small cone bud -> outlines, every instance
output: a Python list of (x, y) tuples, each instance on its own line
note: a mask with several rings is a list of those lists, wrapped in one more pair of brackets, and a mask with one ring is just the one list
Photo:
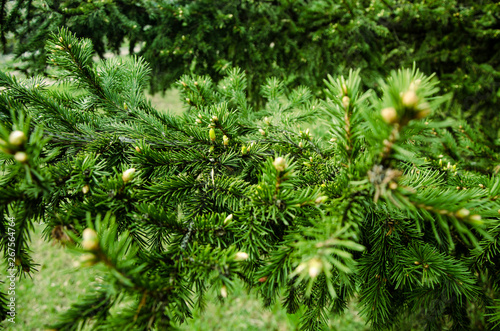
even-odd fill
[(209, 137), (212, 142), (214, 142), (216, 139), (216, 134), (214, 128), (211, 128), (209, 132)]
[(136, 169), (135, 168), (131, 168), (123, 172), (122, 177), (123, 182), (126, 183), (132, 180), (134, 177)]
[(213, 122), (218, 121), (218, 117), (214, 115), (212, 118), (212, 121), (215, 121)]
[(301, 142), (299, 142), (299, 146), (298, 144), (299, 148), (303, 148), (303, 143)]
[(385, 122), (389, 124), (395, 123), (397, 120), (397, 113), (396, 109), (392, 107), (388, 107), (381, 110), (381, 115)]
[(265, 276), (258, 279), (258, 281), (262, 283), (266, 281), (268, 278), (269, 277)]
[(344, 108), (348, 108), (350, 101), (349, 97), (348, 96), (344, 96), (342, 99), (342, 104)]
[(316, 205), (317, 204), (321, 204), (327, 201), (328, 199), (328, 197), (326, 196), (321, 196), (319, 197), (315, 200)]
[(411, 108), (415, 108), (418, 104), (419, 99), (418, 98), (415, 92), (411, 90), (405, 92), (402, 97), (402, 102), (405, 107)]
[(139, 146), (135, 146), (135, 148), (136, 152), (141, 153), (141, 150)]
[(224, 284), (221, 288), (221, 296), (224, 298), (226, 298), (228, 293), (227, 294), (227, 289), (225, 285)]
[(396, 190), (398, 186), (398, 184), (396, 182), (392, 181), (389, 183), (389, 188), (392, 190)]
[(264, 118), (264, 122), (266, 125), (270, 125), (270, 121), (268, 117), (266, 117)]
[(127, 104), (125, 103), (124, 102), (123, 107), (126, 111), (128, 108)]
[(16, 152), (14, 156), (15, 160), (21, 163), (26, 163), (28, 161), (28, 157), (27, 153), (20, 151), (18, 152)]
[(88, 228), (83, 231), (82, 236), (82, 247), (86, 250), (96, 250), (100, 247), (99, 246), (98, 236), (95, 230)]
[(196, 123), (201, 124), (202, 123), (201, 119), (196, 119)]
[(460, 218), (464, 218), (469, 216), (470, 215), (470, 211), (468, 209), (464, 208), (463, 208), (459, 210), (455, 213), (456, 217)]
[(97, 258), (94, 254), (90, 253), (86, 253), (81, 255), (78, 265), (80, 267), (90, 267), (94, 265), (98, 262)]
[(238, 261), (243, 261), (248, 259), (249, 255), (247, 253), (243, 252), (238, 252), (237, 254), (236, 252), (235, 260)]
[(344, 95), (347, 95), (348, 90), (347, 92), (347, 86), (344, 84), (342, 84), (342, 91)]
[(322, 269), (322, 264), (320, 260), (316, 258), (314, 258), (310, 260), (308, 264), (308, 272), (310, 277), (313, 278), (317, 277), (320, 273)]
[(26, 141), (26, 137), (23, 131), (16, 130), (16, 131), (11, 132), (11, 133), (9, 137), (9, 143), (14, 146), (19, 147)]
[(228, 146), (229, 142), (229, 138), (225, 135), (223, 137), (223, 142), (224, 146)]
[(242, 146), (241, 150), (241, 154), (244, 155), (248, 154), (247, 153), (247, 147), (246, 146)]
[(209, 150), (209, 154), (210, 153), (214, 152), (214, 148), (215, 150), (214, 146), (210, 146)]
[(262, 136), (266, 136), (266, 133), (263, 129), (259, 129), (259, 131)]
[(83, 194), (87, 194), (89, 192), (90, 188), (88, 184), (87, 184), (83, 186), (82, 189)]
[(286, 162), (284, 158), (282, 157), (277, 157), (273, 163), (273, 164), (277, 171), (284, 171), (286, 167)]
[(225, 225), (229, 224), (233, 219), (233, 214), (228, 215), (225, 219), (224, 222), (224, 224), (227, 224)]
[(474, 224), (481, 225), (484, 223), (481, 216), (476, 214), (477, 215), (471, 215), (469, 218), (469, 222)]

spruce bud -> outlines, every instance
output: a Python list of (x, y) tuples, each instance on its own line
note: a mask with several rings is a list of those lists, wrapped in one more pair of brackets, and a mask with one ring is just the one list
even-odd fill
[(319, 197), (315, 200), (316, 205), (317, 204), (320, 204), (325, 203), (328, 199), (328, 197), (326, 196), (321, 196)]
[(82, 190), (83, 194), (87, 194), (88, 193), (90, 189), (88, 184), (85, 184), (82, 188)]
[(348, 108), (350, 100), (348, 96), (344, 96), (342, 99), (342, 104), (344, 108)]
[(270, 121), (268, 117), (266, 117), (264, 118), (264, 122), (266, 125), (270, 125)]
[(224, 146), (228, 146), (229, 142), (229, 138), (225, 135), (223, 135), (223, 142)]
[(410, 90), (406, 92), (405, 92), (402, 97), (402, 102), (405, 107), (411, 108), (415, 108), (418, 104), (419, 99), (415, 92), (411, 90)]
[(457, 218), (464, 218), (469, 216), (470, 215), (470, 211), (468, 209), (464, 208), (463, 208), (459, 210), (455, 213), (455, 214)]
[(98, 250), (99, 246), (98, 236), (95, 230), (88, 228), (87, 228), (83, 231), (82, 236), (82, 245), (83, 249), (91, 251), (94, 250)]
[(213, 117), (212, 115), (212, 121), (216, 122), (217, 120), (218, 122), (218, 117), (214, 115)]
[(137, 153), (141, 153), (141, 150), (139, 146), (135, 146), (135, 149)]
[(483, 223), (482, 218), (481, 216), (476, 214), (477, 215), (471, 215), (469, 218), (469, 222), (477, 225), (482, 225)]
[(221, 296), (224, 298), (226, 298), (228, 293), (227, 292), (227, 288), (224, 284), (221, 288)]
[(397, 120), (397, 113), (396, 109), (392, 107), (388, 107), (381, 110), (381, 115), (385, 122), (389, 124), (392, 124), (396, 122)]
[(248, 259), (249, 255), (247, 253), (243, 252), (238, 252), (237, 254), (236, 252), (235, 259), (237, 261), (243, 261)]
[(126, 183), (132, 180), (134, 177), (136, 169), (135, 168), (131, 168), (123, 172), (122, 177), (123, 182)]
[(277, 171), (284, 171), (286, 167), (286, 162), (284, 158), (283, 157), (279, 157), (274, 160), (273, 164)]
[(214, 142), (216, 139), (216, 134), (214, 128), (210, 128), (209, 133), (209, 137), (212, 142)]
[(228, 215), (225, 219), (224, 222), (225, 225), (230, 224), (233, 219), (233, 214)]
[(246, 155), (247, 153), (247, 147), (246, 146), (242, 146), (241, 151), (242, 155)]
[(80, 267), (90, 267), (94, 265), (98, 262), (97, 259), (97, 258), (94, 254), (90, 253), (85, 253), (81, 255), (80, 259), (76, 264), (75, 266)]
[(259, 131), (262, 136), (266, 136), (266, 133), (263, 129), (259, 129)]
[(201, 124), (202, 123), (201, 119), (196, 119), (196, 123)]
[(9, 137), (9, 143), (14, 146), (19, 147), (26, 141), (26, 137), (23, 131), (16, 130), (16, 131), (11, 132), (11, 133)]
[(347, 95), (348, 91), (347, 90), (347, 86), (344, 84), (342, 84), (342, 91), (344, 95)]
[(310, 260), (308, 264), (308, 272), (310, 277), (313, 278), (317, 277), (320, 273), (322, 269), (323, 266), (321, 261), (319, 259), (315, 258), (314, 258)]
[(28, 161), (28, 157), (27, 153), (21, 151), (17, 151), (14, 156), (15, 160), (21, 163), (26, 163)]
[(298, 148), (303, 148), (303, 143), (301, 142), (299, 142), (298, 146), (300, 147)]

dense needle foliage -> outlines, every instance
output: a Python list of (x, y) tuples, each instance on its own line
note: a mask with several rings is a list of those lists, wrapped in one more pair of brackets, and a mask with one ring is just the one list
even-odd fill
[[(237, 68), (229, 69), (217, 84), (208, 76), (183, 76), (178, 82), (187, 110), (179, 117), (154, 109), (144, 96), (151, 69), (141, 58), (115, 59), (94, 62), (92, 44), (64, 29), (49, 39), (47, 50), (51, 64), (59, 69), (58, 80), (51, 85), (39, 77), (21, 80), (0, 71), (0, 132), (2, 176), (0, 182), (1, 234), (5, 234), (8, 215), (16, 219), (16, 266), (21, 277), (36, 271), (36, 262), (30, 258), (30, 236), (34, 222), (44, 222), (46, 240), (55, 240), (80, 250), (82, 267), (100, 267), (107, 271), (102, 283), (61, 315), (51, 328), (71, 331), (86, 323), (100, 329), (169, 329), (189, 318), (194, 307), (204, 307), (206, 292), (214, 289), (221, 299), (231, 295), (232, 282), (238, 277), (268, 305), (279, 299), (290, 314), (304, 306), (301, 325), (304, 330), (322, 329), (328, 313), (342, 313), (348, 301), (358, 298), (362, 313), (375, 329), (388, 329), (411, 323), (437, 330), (447, 327), (466, 329), (479, 322), (492, 330), (500, 318), (496, 297), (499, 280), (498, 220), (500, 188), (498, 147), (465, 122), (435, 120), (435, 115), (451, 98), (439, 91), (437, 80), (414, 69), (401, 69), (379, 79), (376, 91), (363, 89), (358, 71), (324, 81), (324, 98), (316, 99), (308, 87), (301, 86), (287, 92), (281, 79), (269, 78), (259, 91), (266, 104), (256, 111), (248, 101), (246, 73)], [(481, 322), (470, 311), (470, 306), (488, 315)], [(7, 236), (1, 236), (0, 247), (7, 254)], [(53, 87), (63, 85), (69, 93)]]

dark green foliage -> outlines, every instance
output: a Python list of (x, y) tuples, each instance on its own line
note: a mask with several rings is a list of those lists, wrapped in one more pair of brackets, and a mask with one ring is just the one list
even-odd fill
[[(63, 29), (48, 42), (50, 61), (66, 79), (53, 85), (65, 84), (67, 92), (60, 92), (38, 78), (23, 81), (0, 72), (1, 148), (2, 176), (0, 195), (1, 213), (16, 218), (18, 273), (28, 275), (35, 266), (29, 255), (29, 236), (33, 222), (44, 221), (46, 234), (82, 252), (82, 267), (104, 268), (105, 275), (99, 288), (73, 305), (52, 327), (68, 331), (86, 323), (102, 329), (171, 329), (191, 316), (193, 307), (203, 308), (206, 291), (218, 293), (221, 299), (231, 294), (234, 279), (241, 279), (269, 305), (279, 299), (290, 314), (303, 309), (301, 329), (320, 330), (330, 314), (341, 314), (349, 301), (358, 298), (361, 311), (375, 330), (398, 329), (411, 324), (436, 330), (473, 328), (478, 319), (467, 312), (471, 305), (488, 314), (482, 327), (493, 330), (499, 318), (497, 297), (499, 265), (498, 220), (500, 188), (498, 147), (464, 122), (440, 121), (436, 115), (451, 97), (440, 95), (437, 80), (414, 69), (392, 71), (386, 79), (378, 79), (377, 90), (363, 89), (359, 71), (325, 81), (324, 98), (315, 99), (310, 89), (302, 86), (288, 92), (281, 80), (269, 77), (260, 89), (266, 104), (257, 111), (248, 102), (248, 78), (240, 68), (232, 69), (217, 83), (207, 76), (183, 76), (178, 83), (187, 109), (181, 117), (158, 112), (143, 95), (150, 70), (142, 59), (92, 61), (92, 44)], [(6, 238), (2, 237), (0, 248), (6, 251)]]
[(458, 112), (457, 107), (463, 109), (463, 117), (488, 124), (487, 137), (497, 139), (499, 124), (494, 109), (499, 107), (499, 40), (498, 23), (500, 8), (495, 1), (454, 0), (424, 1), (391, 0), (383, 1), (327, 1), (323, 0), (303, 1), (231, 1), (123, 1), (2, 1), (3, 10), (0, 15), (5, 50), (8, 33), (13, 33), (18, 41), (15, 46), (15, 54), (31, 61), (30, 70), (36, 72), (44, 67), (46, 54), (43, 47), (49, 34), (64, 25), (79, 36), (91, 39), (101, 58), (106, 50), (117, 52), (124, 41), (129, 41), (129, 53), (134, 53), (134, 49), (150, 63), (152, 70), (151, 91), (162, 91), (169, 87), (185, 73), (208, 75), (217, 82), (225, 77), (225, 68), (238, 65), (245, 72), (247, 79), (247, 97), (255, 108), (260, 108), (265, 100), (258, 90), (270, 76), (278, 77), (287, 89), (307, 84), (314, 94), (321, 94), (326, 74), (346, 74), (350, 68), (359, 68), (363, 83), (370, 88), (376, 88), (378, 78), (402, 66), (411, 66), (414, 61), (425, 74), (437, 73), (445, 92), (454, 92), (451, 109), (443, 109), (446, 114)]

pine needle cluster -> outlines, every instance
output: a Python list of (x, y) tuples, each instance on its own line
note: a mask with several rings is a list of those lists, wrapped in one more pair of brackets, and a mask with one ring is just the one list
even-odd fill
[[(208, 76), (183, 76), (178, 83), (186, 109), (180, 117), (154, 108), (144, 95), (151, 68), (140, 58), (93, 61), (92, 43), (63, 29), (46, 44), (50, 63), (60, 71), (56, 83), (48, 83), (39, 77), (23, 80), (0, 71), (0, 161), (3, 175), (0, 181), (1, 234), (5, 233), (8, 216), (16, 219), (16, 268), (20, 277), (37, 271), (30, 253), (30, 236), (35, 222), (43, 222), (45, 239), (61, 242), (81, 253), (81, 267), (104, 268), (104, 279), (49, 327), (60, 330), (73, 330), (90, 323), (95, 329), (172, 329), (192, 316), (193, 308), (204, 308), (207, 291), (215, 291), (222, 300), (231, 294), (235, 279), (240, 279), (268, 305), (279, 300), (290, 314), (302, 308), (301, 329), (321, 330), (330, 314), (341, 314), (350, 300), (358, 300), (361, 311), (375, 330), (396, 328), (408, 322), (436, 330), (446, 327), (466, 329), (476, 322), (467, 309), (473, 305), (486, 314), (485, 327), (496, 328), (500, 319), (500, 307), (496, 297), (498, 285), (500, 182), (498, 175), (498, 147), (485, 138), (484, 133), (463, 122), (437, 120), (433, 115), (445, 106), (450, 96), (439, 94), (438, 81), (414, 68), (397, 70), (378, 80), (378, 90), (365, 90), (358, 71), (325, 81), (324, 98), (318, 98), (304, 85), (288, 92), (280, 79), (269, 78), (259, 90), (266, 104), (256, 110), (248, 100), (248, 81), (244, 71), (231, 67), (217, 83)], [(7, 236), (0, 237), (0, 250), (7, 251)]]

